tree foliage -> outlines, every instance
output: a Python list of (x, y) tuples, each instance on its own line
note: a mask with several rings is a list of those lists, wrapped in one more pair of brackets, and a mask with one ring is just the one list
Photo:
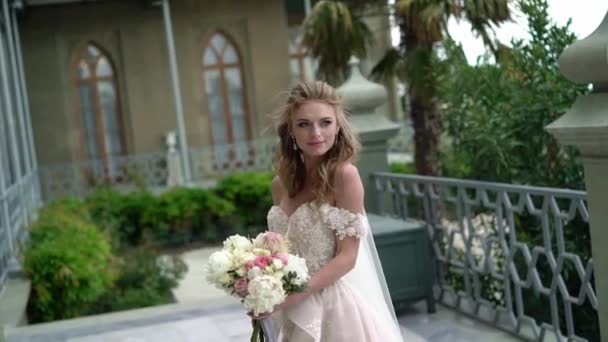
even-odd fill
[(460, 46), (450, 41), (444, 42), (445, 59), (436, 61), (434, 72), (438, 73), (442, 124), (449, 143), (442, 156), (443, 173), (448, 176), (515, 183), (584, 189), (582, 169), (576, 159), (577, 153), (573, 148), (562, 148), (558, 143), (544, 128), (566, 112), (578, 96), (588, 91), (586, 86), (572, 83), (561, 74), (558, 67), (558, 57), (564, 49), (576, 39), (568, 24), (560, 27), (549, 20), (546, 0), (521, 0), (517, 3), (529, 22), (529, 40), (517, 40), (512, 42), (513, 47), (506, 52), (501, 64), (480, 63), (477, 67), (468, 65)]

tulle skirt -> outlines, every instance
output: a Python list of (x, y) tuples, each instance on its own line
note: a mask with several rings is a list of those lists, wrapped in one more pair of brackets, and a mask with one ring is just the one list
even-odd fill
[(367, 303), (364, 297), (344, 279), (340, 279), (320, 292), (312, 295), (303, 301), (276, 313), (271, 318), (273, 340), (281, 342), (401, 342), (403, 341), (398, 325), (391, 319), (387, 320), (377, 313), (376, 309)]

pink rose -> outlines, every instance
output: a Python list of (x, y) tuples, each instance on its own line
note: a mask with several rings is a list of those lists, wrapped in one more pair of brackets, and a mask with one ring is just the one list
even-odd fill
[(254, 259), (250, 260), (245, 263), (245, 267), (247, 271), (248, 271), (254, 267), (256, 266), (254, 262)]
[(288, 255), (285, 253), (278, 253), (274, 255), (274, 258), (282, 262), (285, 267), (288, 263)]
[(236, 279), (236, 280), (234, 284), (235, 291), (239, 296), (243, 297), (247, 296), (248, 292), (247, 290), (248, 288), (248, 280), (244, 277), (243, 277)]
[(271, 264), (273, 260), (273, 258), (269, 256), (259, 256), (254, 259), (254, 265), (258, 267), (262, 270), (264, 270), (267, 266)]

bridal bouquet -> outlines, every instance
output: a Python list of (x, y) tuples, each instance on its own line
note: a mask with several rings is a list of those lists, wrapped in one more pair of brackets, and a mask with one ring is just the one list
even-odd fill
[[(229, 236), (223, 243), (223, 249), (211, 255), (206, 266), (206, 275), (207, 281), (230, 294), (240, 298), (246, 310), (257, 315), (273, 311), (274, 307), (282, 303), (289, 294), (303, 290), (309, 278), (308, 271), (305, 260), (297, 256), (289, 254), (287, 241), (280, 234), (272, 232), (260, 233), (254, 240), (238, 235)], [(264, 337), (260, 321), (254, 320), (254, 330), (251, 341), (263, 341)]]

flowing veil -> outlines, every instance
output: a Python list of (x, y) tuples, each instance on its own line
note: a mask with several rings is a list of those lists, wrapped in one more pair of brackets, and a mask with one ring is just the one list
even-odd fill
[(355, 267), (348, 273), (343, 278), (364, 297), (368, 307), (376, 312), (380, 319), (379, 321), (386, 323), (396, 341), (403, 341), (402, 336), (383, 271), (377, 251), (367, 216), (365, 216), (364, 223), (367, 227), (367, 233), (361, 241)]

